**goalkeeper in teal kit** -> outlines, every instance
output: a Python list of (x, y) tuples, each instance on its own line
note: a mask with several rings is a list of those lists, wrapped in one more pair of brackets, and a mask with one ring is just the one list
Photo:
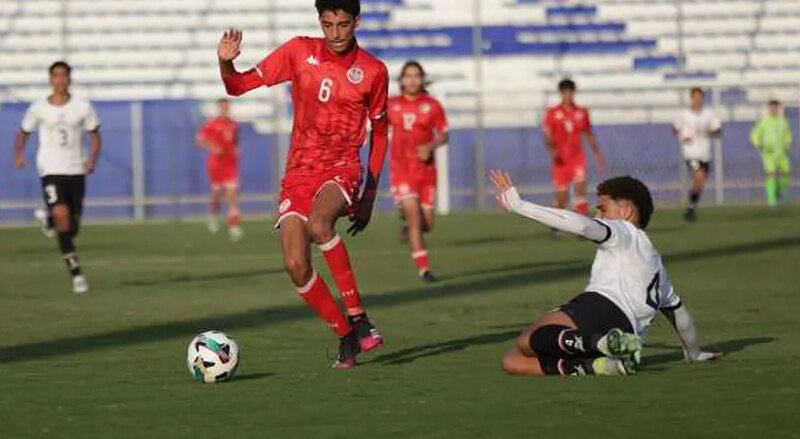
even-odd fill
[(769, 103), (769, 113), (761, 118), (751, 130), (751, 141), (753, 145), (761, 154), (766, 177), (765, 186), (767, 201), (770, 206), (775, 206), (780, 198), (786, 195), (791, 181), (790, 151), (792, 142), (792, 135), (788, 120), (782, 113), (781, 102), (772, 99)]

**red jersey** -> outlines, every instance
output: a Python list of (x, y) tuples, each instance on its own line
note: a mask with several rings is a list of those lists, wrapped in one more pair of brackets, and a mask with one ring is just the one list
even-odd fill
[(198, 134), (199, 139), (211, 144), (212, 148), (218, 148), (222, 149), (222, 154), (209, 153), (208, 158), (208, 165), (209, 169), (220, 168), (236, 168), (238, 164), (238, 124), (230, 118), (217, 117), (207, 121)]
[(591, 124), (589, 112), (586, 108), (575, 105), (568, 108), (561, 104), (549, 108), (543, 124), (543, 129), (551, 135), (557, 158), (562, 160), (566, 160), (583, 157), (582, 140), (582, 134), (591, 132)]
[(444, 109), (436, 99), (426, 94), (424, 94), (413, 100), (403, 96), (392, 97), (388, 104), (388, 117), (392, 132), (390, 163), (393, 172), (412, 172), (428, 168), (435, 168), (434, 156), (427, 162), (421, 162), (416, 155), (418, 146), (432, 142), (437, 133), (445, 133), (448, 129), (448, 123)]
[(273, 51), (254, 68), (245, 73), (223, 78), (228, 92), (236, 96), (262, 85), (270, 86), (291, 80), (294, 117), (291, 145), (286, 166), (286, 175), (314, 174), (337, 167), (360, 168), (359, 150), (365, 142), (368, 117), (373, 123), (373, 150), (377, 150), (370, 161), (371, 176), (376, 182), (385, 157), (386, 143), (385, 115), (388, 91), (388, 72), (384, 63), (357, 46), (343, 56), (330, 51), (322, 38), (296, 37)]

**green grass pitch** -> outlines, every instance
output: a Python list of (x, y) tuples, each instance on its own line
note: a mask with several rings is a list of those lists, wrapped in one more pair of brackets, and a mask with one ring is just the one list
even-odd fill
[[(73, 296), (54, 242), (46, 240), (36, 229), (0, 229), (0, 438), (9, 439), (36, 437), (81, 438), (364, 438), (639, 437), (800, 437), (795, 418), (800, 404), (800, 205), (777, 209), (749, 208), (702, 209), (699, 224), (686, 225), (674, 209), (657, 212), (651, 232), (678, 290), (696, 318), (705, 344), (727, 352), (721, 361), (690, 366), (682, 362), (678, 342), (662, 318), (650, 329), (642, 372), (637, 377), (515, 378), (502, 374), (499, 359), (522, 327), (583, 289), (592, 259), (594, 246), (571, 237), (552, 242), (543, 227), (510, 215), (460, 214), (442, 218), (430, 241), (432, 263), (443, 282), (433, 286), (421, 284), (406, 250), (396, 242), (397, 219), (379, 215), (364, 236), (347, 240), (368, 309), (388, 339), (383, 350), (363, 356), (363, 366), (351, 371), (328, 370), (336, 339), (295, 295), (283, 270), (277, 238), (266, 221), (246, 223), (246, 240), (234, 246), (223, 235), (209, 236), (202, 224), (86, 226), (79, 241), (80, 255), (93, 290), (86, 296)], [(194, 382), (185, 365), (185, 344), (203, 329), (222, 329), (237, 340), (243, 352), (238, 378), (228, 384), (204, 385)], [(327, 274), (321, 259), (315, 256), (315, 264)]]

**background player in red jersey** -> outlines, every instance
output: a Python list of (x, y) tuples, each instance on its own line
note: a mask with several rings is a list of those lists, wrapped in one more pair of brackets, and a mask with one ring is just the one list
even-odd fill
[[(360, 4), (359, 0), (316, 0), (316, 6), (324, 38), (297, 37), (280, 46), (254, 68), (242, 73), (236, 71), (232, 61), (240, 54), (242, 32), (237, 30), (227, 31), (220, 41), (218, 51), (222, 79), (229, 94), (240, 95), (256, 88), (291, 81), (294, 118), (291, 144), (281, 191), (278, 223), (286, 269), (298, 293), (333, 329), (340, 338), (339, 354), (334, 367), (349, 368), (355, 366), (358, 352), (374, 349), (384, 344), (379, 331), (372, 325), (362, 307), (360, 295), (345, 246), (335, 229), (337, 219), (349, 214), (352, 225), (348, 231), (354, 235), (365, 229), (370, 221), (388, 143), (386, 110), (388, 90), (388, 72), (383, 63), (359, 47), (354, 35), (359, 24)], [(342, 314), (325, 283), (310, 264), (310, 244), (312, 240), (323, 253), (347, 310), (347, 318)], [(361, 184), (361, 167), (359, 152), (365, 140), (368, 119), (372, 126), (369, 162), (365, 187), (359, 200), (358, 193)]]
[(240, 240), (243, 234), (238, 203), (238, 187), (239, 183), (238, 164), (239, 147), (238, 136), (238, 125), (230, 116), (230, 102), (226, 99), (219, 99), (218, 104), (218, 116), (208, 121), (198, 133), (196, 142), (197, 146), (208, 150), (207, 168), (211, 191), (209, 207), (208, 228), (211, 233), (218, 233), (218, 220), (224, 190), (228, 205), (227, 221), (230, 239), (234, 241)]
[(553, 162), (553, 180), (555, 188), (555, 207), (562, 209), (566, 208), (569, 200), (570, 185), (574, 184), (574, 197), (573, 204), (576, 212), (587, 215), (589, 206), (586, 198), (587, 190), (587, 166), (582, 144), (582, 137), (586, 138), (594, 154), (598, 172), (602, 173), (605, 166), (605, 162), (592, 128), (588, 109), (576, 105), (574, 98), (576, 85), (571, 79), (563, 79), (557, 86), (562, 99), (561, 103), (548, 109), (543, 125), (546, 146)]
[(420, 278), (433, 283), (436, 279), (429, 267), (428, 255), (424, 244), (423, 233), (432, 230), (434, 223), (434, 205), (437, 177), (434, 156), (436, 148), (448, 143), (448, 126), (445, 113), (440, 103), (435, 99), (427, 94), (425, 70), (417, 61), (409, 61), (402, 68), (400, 78), (402, 94), (389, 100), (388, 109), (389, 121), (392, 128), (392, 140), (390, 160), (391, 182), (392, 193), (396, 203), (400, 206), (407, 227), (409, 244), (413, 259), (418, 267)]

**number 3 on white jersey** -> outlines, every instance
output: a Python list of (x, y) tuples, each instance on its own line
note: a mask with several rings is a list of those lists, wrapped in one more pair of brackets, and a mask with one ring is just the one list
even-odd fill
[(320, 88), (318, 94), (318, 100), (323, 103), (327, 103), (330, 99), (332, 94), (333, 81), (329, 78), (325, 78), (321, 80)]

